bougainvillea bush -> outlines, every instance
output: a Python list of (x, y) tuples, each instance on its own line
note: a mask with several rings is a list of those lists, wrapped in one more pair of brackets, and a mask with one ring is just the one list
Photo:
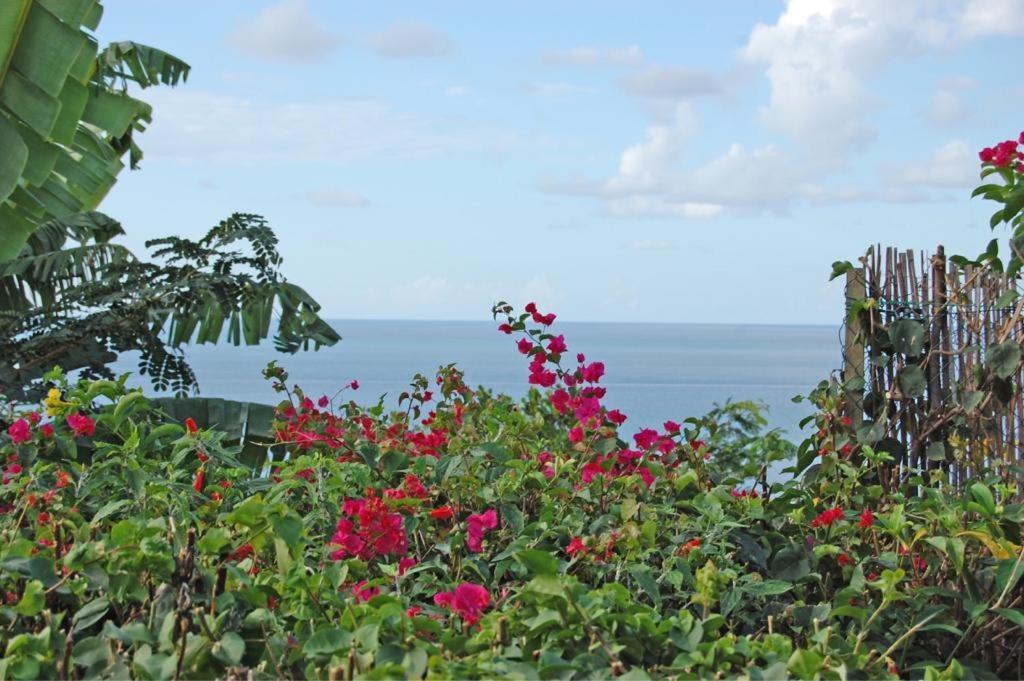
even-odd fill
[(525, 359), (524, 377), (535, 389), (522, 401), (468, 387), (454, 365), (415, 379), (397, 411), (358, 405), (355, 381), (333, 396), (306, 395), (275, 365), (265, 372), (280, 393), (275, 464), (242, 462), (219, 431), (171, 421), (123, 381), (71, 382), (57, 371), (48, 376), (54, 386), (38, 409), (11, 411), (2, 445), (0, 623), (3, 678), (649, 678), (955, 678), (1020, 676), (1024, 626), (1020, 507), (1013, 484), (978, 480), (965, 496), (951, 495), (935, 480), (909, 475), (898, 488), (878, 484), (887, 456), (857, 444), (834, 385), (815, 390), (815, 432), (801, 450), (814, 452), (814, 463), (799, 476), (773, 481), (763, 473), (772, 459), (794, 453), (776, 434), (755, 437), (748, 417), (739, 428), (728, 411), (649, 427), (624, 425), (628, 417), (605, 403), (604, 364), (573, 352), (551, 315), (529, 305), (521, 315), (502, 303), (494, 310), (511, 348)]

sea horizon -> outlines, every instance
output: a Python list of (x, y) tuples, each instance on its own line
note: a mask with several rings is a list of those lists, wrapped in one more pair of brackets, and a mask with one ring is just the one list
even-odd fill
[[(607, 390), (606, 404), (629, 415), (624, 432), (703, 414), (724, 401), (758, 400), (767, 405), (769, 427), (784, 429), (792, 439), (800, 439), (798, 422), (811, 412), (807, 403), (793, 404), (792, 397), (805, 394), (841, 365), (839, 326), (822, 325), (664, 322), (595, 322), (558, 320), (550, 331), (565, 336), (571, 358), (583, 351), (588, 361), (601, 360), (607, 369), (602, 384)], [(361, 388), (346, 395), (363, 404), (374, 404), (383, 396), (385, 404), (396, 407), (396, 398), (418, 372), (431, 377), (439, 366), (454, 362), (464, 373), (470, 387), (482, 386), (519, 397), (529, 391), (527, 359), (516, 350), (514, 338), (500, 333), (491, 320), (378, 320), (333, 318), (328, 320), (344, 339), (334, 346), (292, 355), (277, 352), (269, 341), (257, 346), (206, 345), (185, 347), (186, 355), (198, 375), (201, 396), (270, 403), (281, 400), (260, 373), (268, 361), (275, 360), (289, 372), (289, 384), (298, 384), (309, 396), (332, 395), (355, 379)], [(136, 358), (123, 355), (115, 370), (136, 372)], [(136, 374), (130, 383), (153, 390)]]

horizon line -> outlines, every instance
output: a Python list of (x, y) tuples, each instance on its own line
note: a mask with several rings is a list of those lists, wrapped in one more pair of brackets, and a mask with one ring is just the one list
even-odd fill
[[(776, 323), (760, 322), (717, 322), (695, 321), (659, 321), (641, 320), (633, 321), (611, 320), (557, 320), (563, 324), (603, 324), (626, 325), (679, 325), (702, 326), (752, 326), (775, 327), (811, 327), (837, 329), (841, 327), (840, 323), (835, 324), (804, 322)], [(435, 323), (471, 323), (490, 324), (495, 322), (486, 319), (422, 318), (404, 318), (330, 317), (324, 316), (323, 319), (328, 322), (412, 322)]]

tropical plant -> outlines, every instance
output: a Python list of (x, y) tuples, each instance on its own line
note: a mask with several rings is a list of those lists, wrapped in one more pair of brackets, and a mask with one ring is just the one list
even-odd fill
[(155, 48), (128, 42), (116, 43), (101, 51), (90, 31), (96, 29), (103, 11), (98, 0), (8, 0), (0, 5), (0, 150), (0, 261), (17, 256), (32, 233), (43, 223), (94, 210), (116, 181), (126, 153), (133, 168), (142, 156), (133, 136), (151, 120), (150, 106), (126, 93), (129, 81), (142, 88), (157, 84), (174, 85), (187, 78), (189, 66), (181, 60)]
[(336, 342), (339, 335), (316, 314), (320, 307), (303, 289), (280, 276), (276, 237), (261, 217), (235, 213), (197, 241), (174, 237), (146, 242), (155, 260), (141, 261), (111, 240), (123, 232), (119, 224), (100, 213), (88, 213), (46, 223), (32, 235), (21, 257), (0, 264), (0, 372), (0, 384), (9, 397), (22, 400), (44, 393), (43, 374), (56, 364), (67, 370), (84, 370), (84, 376), (113, 377), (108, 365), (123, 351), (141, 350), (139, 372), (150, 377), (155, 388), (183, 395), (197, 387), (197, 380), (180, 348), (185, 343), (216, 343), (224, 334), (232, 344), (256, 344), (270, 335), (276, 307), (278, 315), (274, 340), (278, 350), (289, 352)]

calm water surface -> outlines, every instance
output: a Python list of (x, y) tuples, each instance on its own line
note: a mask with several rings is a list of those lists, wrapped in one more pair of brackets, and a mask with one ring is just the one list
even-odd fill
[[(607, 405), (627, 413), (629, 430), (705, 413), (718, 401), (757, 398), (768, 404), (771, 424), (785, 429), (796, 439), (798, 421), (810, 412), (806, 404), (792, 404), (791, 397), (806, 393), (841, 363), (838, 329), (824, 326), (783, 326), (585, 323), (557, 322), (555, 329), (566, 337), (570, 357), (579, 351), (606, 364)], [(313, 396), (332, 393), (355, 378), (361, 385), (356, 397), (368, 404), (384, 393), (391, 403), (417, 372), (430, 376), (439, 365), (455, 362), (465, 372), (469, 385), (483, 385), (518, 396), (527, 391), (527, 360), (516, 351), (514, 338), (498, 333), (490, 322), (337, 320), (330, 322), (345, 339), (334, 347), (295, 355), (277, 354), (270, 343), (256, 347), (202, 346), (190, 347), (187, 354), (198, 375), (202, 395), (274, 403), (278, 399), (260, 373), (267, 362), (275, 358), (289, 371), (291, 380)], [(135, 371), (136, 358), (125, 356), (118, 365), (119, 370)]]

